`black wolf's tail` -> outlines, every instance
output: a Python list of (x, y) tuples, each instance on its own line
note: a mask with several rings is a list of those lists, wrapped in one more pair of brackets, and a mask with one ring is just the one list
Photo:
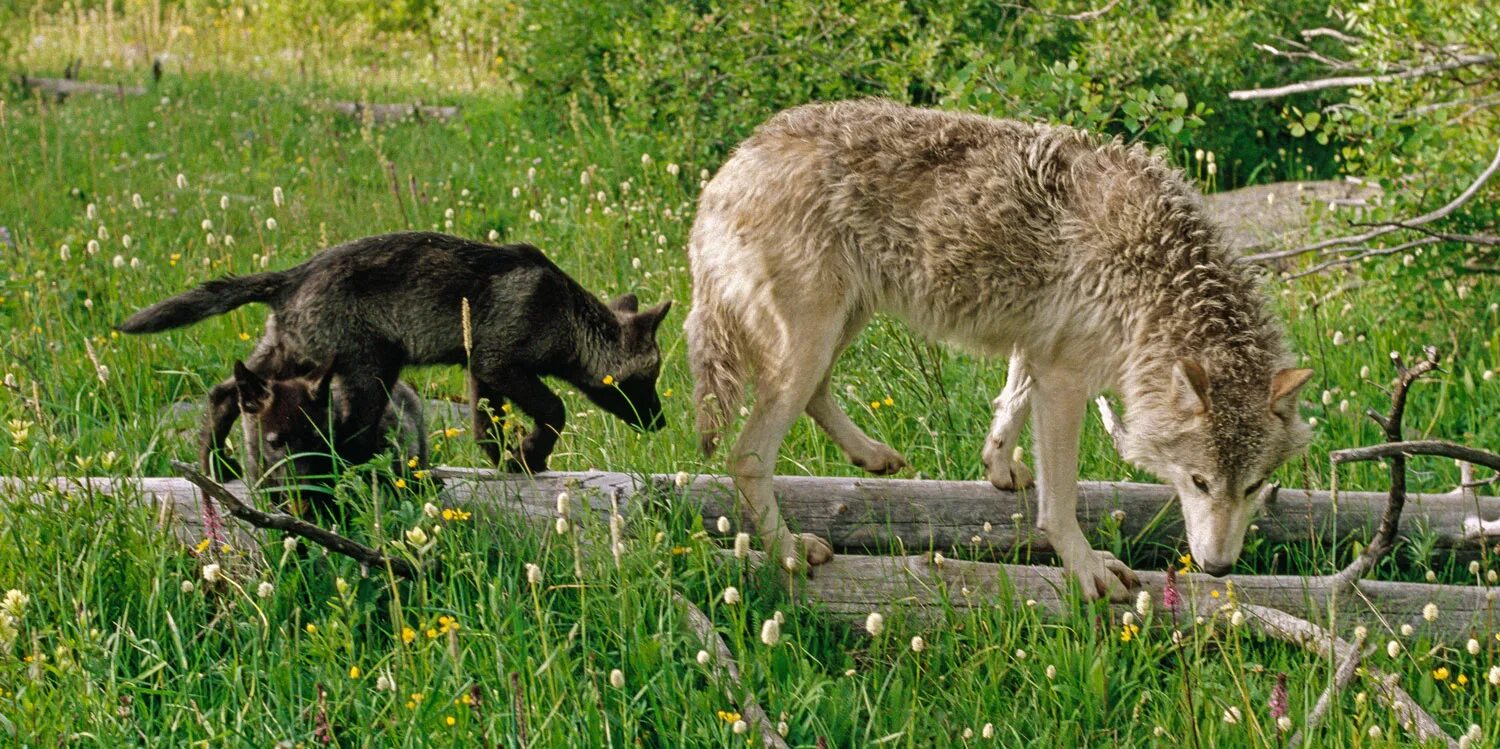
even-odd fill
[(268, 272), (236, 277), (232, 276), (209, 281), (196, 288), (157, 303), (135, 314), (117, 326), (117, 330), (129, 334), (151, 333), (185, 326), (216, 315), (222, 314), (252, 302), (272, 302), (297, 282), (288, 272)]

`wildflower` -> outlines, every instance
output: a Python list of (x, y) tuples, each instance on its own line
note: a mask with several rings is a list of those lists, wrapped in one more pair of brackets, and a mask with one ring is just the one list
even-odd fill
[(777, 724), (776, 729), (777, 733), (784, 738), (789, 734), (789, 724), (784, 720), (780, 720)]
[(349, 670), (349, 679), (358, 679), (362, 674), (361, 669), (357, 666), (352, 666)]
[(986, 739), (992, 739), (995, 735), (995, 729), (992, 723), (986, 722), (981, 730), (981, 736)]
[(1191, 571), (1192, 563), (1192, 557), (1190, 553), (1184, 553), (1178, 560), (1182, 567), (1179, 571), (1180, 574), (1186, 574)]
[(273, 189), (273, 204), (277, 207), (281, 207), (284, 203), (284, 193), (281, 186), (275, 186)]
[(1379, 725), (1372, 725), (1368, 730), (1368, 734), (1371, 739), (1379, 739), (1384, 734)]
[(641, 162), (643, 166), (651, 164), (652, 159), (649, 153), (643, 153), (641, 157)]
[(1386, 647), (1386, 651), (1389, 657), (1394, 659), (1400, 654), (1400, 644), (1394, 639), (1389, 641)]
[(24, 614), (24, 610), (29, 602), (29, 597), (18, 589), (9, 589), (0, 601), (0, 612), (8, 615), (19, 620)]
[(1275, 685), (1269, 700), (1269, 707), (1272, 718), (1278, 721), (1287, 715), (1289, 706), (1289, 695), (1286, 687), (1287, 677), (1285, 673), (1278, 673)]
[(938, 567), (942, 567), (946, 560), (944, 556), (941, 552), (937, 552), (933, 554), (932, 561), (934, 565)]
[(1048, 680), (1054, 680), (1056, 676), (1057, 672), (1055, 665), (1049, 664), (1045, 670), (1045, 675)]
[(1342, 330), (1335, 332), (1333, 336), (1333, 345), (1340, 346), (1345, 343), (1345, 336)]
[(1404, 637), (1408, 637), (1412, 636), (1414, 632), (1414, 628), (1409, 624), (1402, 624), (1399, 630), (1400, 634)]
[(1282, 732), (1290, 731), (1293, 725), (1291, 718), (1287, 716), (1282, 716), (1276, 719), (1276, 725), (1278, 730)]
[(615, 379), (612, 375), (606, 374), (602, 379), (602, 384), (609, 386), (615, 384)]
[(218, 581), (220, 577), (220, 565), (216, 563), (211, 563), (202, 567), (202, 575), (205, 581), (212, 583)]
[(314, 623), (309, 623), (305, 625), (304, 629), (307, 634), (312, 635), (316, 634), (318, 630), (318, 626)]
[(717, 521), (716, 525), (717, 529), (720, 534), (727, 534), (731, 528), (731, 524), (727, 516), (720, 516)]
[(1478, 656), (1481, 650), (1480, 644), (1476, 639), (1470, 638), (1466, 645), (1467, 652), (1471, 655)]
[(974, 735), (973, 729), (966, 726), (962, 734), (962, 738), (966, 741), (972, 739)]
[(926, 644), (924, 639), (920, 636), (913, 636), (910, 642), (910, 647), (913, 652), (920, 653), (926, 650)]
[(570, 528), (569, 522), (566, 517), (558, 517), (555, 522), (555, 532), (560, 535), (567, 534)]
[(464, 521), (469, 519), (473, 516), (471, 512), (456, 508), (444, 508), (442, 511), (442, 518), (446, 521)]
[(1014, 654), (1017, 660), (1021, 661), (1025, 661), (1028, 657), (1028, 653), (1023, 649), (1017, 649)]
[(132, 204), (135, 209), (139, 210), (144, 208), (144, 201), (139, 193), (134, 193), (131, 198)]
[(262, 581), (257, 588), (257, 594), (259, 597), (264, 599), (269, 598), (274, 594), (274, 588), (273, 584), (267, 581)]
[(410, 644), (416, 637), (416, 631), (410, 627), (403, 627), (400, 636), (403, 644)]
[(1493, 666), (1488, 670), (1487, 681), (1493, 686), (1500, 687), (1500, 666)]
[(774, 618), (765, 621), (762, 626), (760, 636), (762, 642), (769, 647), (774, 647), (779, 642), (780, 634), (780, 623)]
[(1449, 669), (1445, 666), (1441, 666), (1431, 672), (1433, 677), (1436, 681), (1444, 681), (1448, 679), (1450, 675)]
[(705, 666), (709, 665), (711, 658), (710, 654), (705, 650), (699, 650), (696, 656), (696, 662), (701, 666)]
[(732, 724), (732, 732), (737, 735), (742, 735), (748, 732), (748, 724), (743, 719), (737, 720)]
[(1163, 605), (1170, 610), (1175, 612), (1180, 604), (1180, 597), (1176, 585), (1176, 569), (1169, 567), (1167, 570), (1167, 577), (1162, 596)]
[(1132, 624), (1128, 624), (1122, 627), (1120, 634), (1120, 639), (1122, 643), (1129, 643), (1138, 636), (1140, 629), (1138, 625)]
[(724, 589), (722, 596), (726, 605), (738, 605), (741, 601), (741, 595), (737, 588), (730, 586)]
[(727, 723), (733, 723), (741, 720), (742, 717), (740, 713), (733, 711), (718, 710), (716, 713), (717, 717)]
[(1231, 616), (1231, 625), (1237, 627), (1243, 625), (1245, 618), (1244, 614), (1239, 610), (1235, 610)]
[(267, 230), (274, 231), (277, 229), (277, 220), (273, 217), (268, 217), (265, 222), (265, 226)]
[(418, 525), (406, 531), (405, 536), (408, 542), (419, 547), (425, 545), (429, 540), (427, 535), (420, 525)]
[(872, 612), (866, 617), (865, 624), (865, 629), (871, 636), (878, 637), (883, 630), (884, 622), (883, 615), (878, 612)]
[(1223, 711), (1222, 719), (1224, 723), (1233, 725), (1239, 723), (1243, 716), (1242, 711), (1236, 706), (1231, 706)]
[(619, 669), (614, 669), (610, 672), (609, 679), (611, 686), (618, 689), (624, 687), (625, 683), (625, 678), (623, 672)]
[(186, 189), (188, 185), (187, 179), (184, 174), (180, 173), (176, 175), (176, 184), (178, 189)]
[(113, 268), (118, 269), (122, 268), (126, 265), (126, 261), (122, 255), (115, 255), (111, 261)]
[(738, 559), (743, 559), (748, 558), (750, 538), (748, 533), (741, 532), (736, 535), (734, 545), (734, 556)]
[(685, 471), (678, 471), (674, 478), (674, 485), (679, 489), (687, 487), (690, 482), (690, 475)]
[(1438, 608), (1435, 603), (1429, 602), (1423, 607), (1422, 614), (1425, 621), (1434, 622), (1438, 619), (1439, 613)]
[(71, 255), (69, 246), (66, 244), (62, 244), (59, 251), (59, 256), (62, 261), (68, 261)]
[(298, 542), (296, 537), (292, 536), (286, 536), (283, 541), (283, 547), (285, 552), (289, 553), (295, 550)]

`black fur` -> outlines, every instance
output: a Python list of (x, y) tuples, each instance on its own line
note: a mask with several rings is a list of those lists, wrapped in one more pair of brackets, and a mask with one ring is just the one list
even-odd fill
[[(654, 335), (671, 302), (640, 312), (632, 295), (605, 305), (530, 245), (492, 246), (442, 234), (414, 232), (369, 237), (325, 250), (303, 264), (284, 271), (220, 279), (158, 303), (130, 317), (117, 328), (126, 333), (153, 332), (183, 326), (255, 301), (271, 306), (276, 322), (246, 364), (257, 373), (279, 372), (289, 362), (335, 362), (351, 416), (335, 439), (335, 452), (352, 463), (367, 460), (380, 448), (378, 424), (403, 366), (453, 363), (468, 366), (475, 437), (494, 461), (502, 462), (503, 433), (479, 404), (484, 400), (495, 413), (509, 400), (537, 422), (513, 457), (512, 467), (543, 471), (565, 417), (562, 402), (540, 379), (553, 376), (572, 384), (601, 407), (637, 428), (658, 430), (664, 422), (655, 388), (661, 357)], [(232, 404), (233, 389), (220, 386), (211, 395), (209, 441), (220, 445), (238, 413)], [(472, 349), (466, 351), (462, 307), (468, 301)]]

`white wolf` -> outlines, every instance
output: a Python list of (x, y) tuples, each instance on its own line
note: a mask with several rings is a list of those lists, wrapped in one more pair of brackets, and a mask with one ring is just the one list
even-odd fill
[(904, 467), (902, 455), (863, 433), (838, 406), (828, 385), (835, 360), (877, 311), (892, 314), (929, 337), (993, 355), (1011, 354), (1011, 367), (984, 455), (991, 481), (1004, 489), (1030, 477), (1010, 456), (1029, 404), (1033, 412), (1040, 499), (1039, 525), (1087, 596), (1122, 597), (1135, 578), (1121, 562), (1090, 547), (1076, 519), (1078, 438), (1089, 398), (1106, 388), (1119, 393), (1126, 411), (1115, 439), (1122, 456), (1173, 483), (1181, 497), (1191, 551), (1204, 570), (1223, 575), (1237, 558), (1269, 472), (1306, 446), (1309, 428), (1298, 418), (1295, 395), (1313, 373), (1294, 368), (1251, 270), (1235, 261), (1201, 206), (1201, 196), (1159, 158), (1140, 148), (1104, 142), (1072, 129), (915, 108), (877, 99), (797, 107), (774, 116), (738, 147), (701, 194), (690, 242), (694, 304), (686, 325), (704, 451), (711, 453), (746, 385), (754, 385), (755, 405), (733, 445), (728, 465), (767, 546), (792, 564), (820, 564), (832, 558), (831, 547), (814, 535), (793, 535), (783, 522), (772, 491), (772, 475), (783, 436), (804, 410), (862, 469), (885, 474)]

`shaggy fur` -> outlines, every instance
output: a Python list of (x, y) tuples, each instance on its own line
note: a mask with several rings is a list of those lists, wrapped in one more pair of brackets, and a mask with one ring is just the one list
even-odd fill
[(861, 432), (832, 399), (828, 377), (838, 355), (877, 311), (892, 314), (926, 336), (989, 355), (1014, 355), (985, 455), (992, 481), (1005, 488), (1029, 477), (1009, 457), (1028, 408), (1034, 408), (1042, 526), (1087, 594), (1122, 595), (1132, 575), (1117, 561), (1088, 547), (1076, 520), (1077, 441), (1088, 398), (1104, 388), (1119, 392), (1126, 408), (1123, 456), (1176, 484), (1183, 501), (1192, 550), (1207, 570), (1223, 573), (1235, 559), (1266, 474), (1307, 443), (1292, 396), (1311, 372), (1288, 369), (1291, 360), (1249, 268), (1234, 263), (1194, 190), (1156, 155), (1067, 129), (864, 100), (798, 107), (776, 115), (739, 146), (702, 193), (689, 247), (695, 302), (686, 324), (703, 447), (710, 452), (748, 385), (757, 401), (730, 453), (729, 466), (767, 541), (815, 564), (832, 556), (820, 538), (793, 536), (782, 523), (769, 484), (781, 440), (798, 415), (805, 410), (858, 465), (879, 474), (902, 468), (902, 456)]
[[(529, 471), (542, 471), (564, 423), (564, 404), (540, 379), (554, 376), (572, 384), (602, 408), (635, 427), (655, 430), (664, 423), (655, 387), (661, 356), (654, 336), (671, 302), (640, 312), (634, 295), (625, 295), (606, 306), (530, 245), (492, 246), (442, 234), (414, 232), (369, 237), (328, 249), (289, 270), (214, 280), (138, 312), (118, 327), (123, 333), (149, 333), (182, 326), (254, 302), (268, 304), (277, 321), (247, 365), (263, 377), (290, 362), (332, 362), (350, 413), (334, 438), (336, 454), (353, 463), (368, 460), (380, 449), (379, 423), (404, 365), (451, 364), (468, 366), (475, 438), (497, 464), (504, 459), (504, 433), (481, 402), (496, 412), (509, 400), (537, 421), (509, 465)], [(228, 406), (229, 392), (218, 387), (211, 397), (210, 441), (220, 445), (238, 413)]]

